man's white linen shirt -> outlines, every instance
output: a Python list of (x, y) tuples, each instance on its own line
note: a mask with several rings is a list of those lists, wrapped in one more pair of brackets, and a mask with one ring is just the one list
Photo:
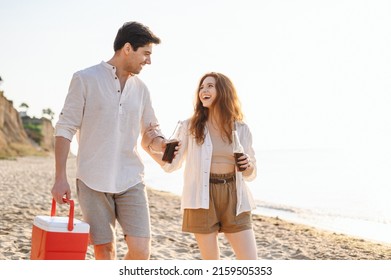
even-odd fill
[(145, 84), (136, 76), (129, 76), (121, 93), (120, 81), (116, 75), (116, 68), (103, 61), (99, 64), (74, 73), (69, 88), (65, 103), (55, 128), (55, 136), (61, 136), (71, 141), (74, 135), (78, 132), (78, 141), (79, 147), (77, 157), (77, 167), (76, 178), (82, 181), (91, 188), (98, 191), (110, 193), (119, 193), (137, 184), (143, 180), (144, 168), (142, 161), (137, 151), (137, 141), (140, 134), (144, 132), (148, 125), (157, 121), (151, 102), (150, 94)]
[[(176, 156), (171, 164), (167, 163), (161, 167), (167, 172), (172, 172), (181, 168), (181, 167), (186, 160), (184, 171), (184, 181), (181, 205), (181, 209), (196, 209), (200, 208), (209, 209), (209, 183), (211, 163), (213, 148), (212, 142), (209, 134), (207, 128), (205, 128), (205, 139), (202, 145), (197, 144), (194, 136), (189, 133), (189, 119), (183, 122), (179, 138), (182, 144)], [(242, 122), (237, 122), (235, 126), (238, 133), (240, 142), (244, 148), (244, 152), (248, 155), (254, 168), (251, 174), (247, 176), (243, 176), (242, 172), (236, 171), (236, 185), (237, 195), (236, 216), (243, 212), (250, 211), (255, 208), (255, 203), (251, 192), (245, 181), (251, 181), (255, 179), (257, 175), (257, 169), (255, 155), (252, 145), (252, 135), (248, 126)]]

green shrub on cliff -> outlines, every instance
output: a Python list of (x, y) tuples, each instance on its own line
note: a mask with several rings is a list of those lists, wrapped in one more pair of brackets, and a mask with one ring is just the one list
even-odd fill
[(23, 118), (23, 125), (26, 132), (29, 138), (33, 140), (39, 145), (40, 145), (42, 140), (44, 136), (42, 132), (42, 125), (40, 124), (38, 124), (27, 121), (26, 122), (27, 118)]

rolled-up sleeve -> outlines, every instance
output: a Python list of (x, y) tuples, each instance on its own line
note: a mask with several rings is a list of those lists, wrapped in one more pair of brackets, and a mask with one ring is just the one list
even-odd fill
[(55, 136), (61, 136), (71, 141), (73, 137), (81, 125), (85, 103), (85, 88), (81, 79), (77, 72), (75, 73), (72, 78), (64, 105), (59, 117), (59, 119), (55, 127)]
[(257, 175), (257, 164), (255, 156), (255, 152), (252, 145), (253, 140), (252, 135), (252, 134), (249, 128), (246, 124), (242, 124), (242, 132), (240, 136), (241, 139), (240, 139), (243, 146), (245, 152), (250, 158), (250, 160), (254, 167), (252, 173), (247, 175), (242, 177), (247, 181), (251, 181), (255, 179)]

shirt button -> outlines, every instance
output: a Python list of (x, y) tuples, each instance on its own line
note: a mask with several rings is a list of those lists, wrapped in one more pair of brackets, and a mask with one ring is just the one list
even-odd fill
[(118, 79), (116, 76), (115, 79)]
[(120, 90), (116, 91), (119, 92), (120, 92)]

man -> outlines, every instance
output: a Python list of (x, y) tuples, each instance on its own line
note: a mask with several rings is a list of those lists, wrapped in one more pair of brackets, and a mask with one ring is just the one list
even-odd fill
[[(146, 64), (151, 64), (152, 46), (161, 42), (146, 26), (136, 22), (127, 22), (119, 29), (114, 42), (114, 55), (110, 60), (77, 72), (73, 75), (66, 100), (55, 129), (55, 182), (52, 190), (52, 194), (57, 203), (63, 203), (63, 197), (71, 198), (71, 191), (67, 179), (66, 164), (72, 138), (78, 131), (77, 180), (77, 193), (84, 220), (90, 225), (90, 241), (94, 246), (95, 259), (116, 259), (115, 239), (115, 225), (117, 220), (122, 228), (128, 248), (125, 259), (150, 259), (150, 221), (147, 196), (143, 179), (143, 164), (137, 152), (137, 140), (140, 133), (144, 136), (142, 140), (142, 147), (148, 147), (153, 151), (163, 151), (165, 146), (165, 140), (158, 129), (152, 126), (158, 122), (151, 104), (149, 91), (143, 82), (136, 76)], [(156, 158), (160, 156), (150, 152), (151, 156)]]

